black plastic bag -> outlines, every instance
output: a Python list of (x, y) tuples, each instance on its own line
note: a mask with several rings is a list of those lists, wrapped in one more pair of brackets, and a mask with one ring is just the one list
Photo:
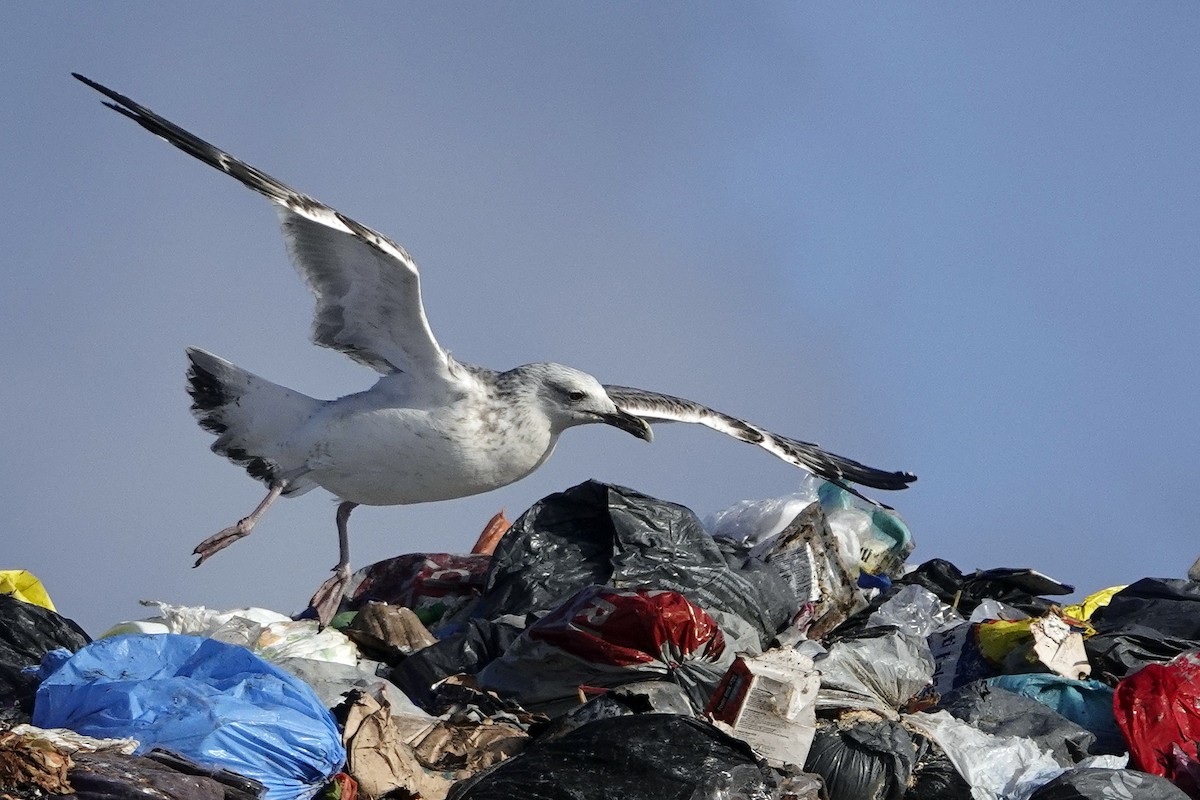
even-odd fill
[(1093, 670), (1092, 676), (1113, 685), (1149, 664), (1158, 663), (1167, 663), (1180, 654), (1200, 649), (1200, 641), (1163, 636), (1152, 628), (1137, 624), (1129, 624), (1119, 631), (1097, 634), (1084, 640), (1084, 648)]
[(830, 800), (899, 800), (905, 796), (916, 762), (917, 750), (910, 733), (900, 723), (890, 720), (853, 720), (846, 722), (832, 722), (819, 725), (804, 767), (805, 771), (822, 775)]
[(392, 668), (386, 677), (395, 684), (417, 705), (428, 710), (435, 701), (434, 684), (449, 676), (462, 673), (474, 674), (500, 655), (522, 633), (522, 628), (510, 624), (474, 618), (468, 622), (463, 630), (409, 655)]
[(942, 697), (938, 706), (957, 718), (988, 734), (1003, 736), (1017, 736), (1033, 740), (1043, 749), (1049, 751), (1061, 766), (1070, 767), (1093, 752), (1096, 736), (1040, 702), (989, 684), (984, 681), (977, 681), (955, 689)]
[(1188, 795), (1165, 778), (1134, 770), (1098, 768), (1084, 768), (1066, 772), (1038, 789), (1030, 796), (1029, 800), (1149, 800), (1187, 800)]
[(748, 745), (695, 718), (671, 714), (641, 714), (595, 720), (553, 741), (538, 740), (518, 755), (453, 786), (447, 800), (597, 800), (693, 800), (712, 787), (736, 787), (750, 797), (774, 797), (775, 775), (759, 763)]
[(1069, 594), (1074, 591), (1073, 587), (1053, 580), (1031, 569), (1015, 568), (997, 568), (964, 574), (952, 563), (943, 559), (931, 559), (896, 581), (897, 586), (913, 584), (922, 586), (936, 595), (943, 602), (953, 606), (966, 617), (985, 599), (991, 598), (1012, 606), (1032, 616), (1043, 616), (1055, 603), (1040, 596)]
[(679, 592), (704, 609), (729, 612), (751, 623), (765, 647), (798, 610), (796, 600), (777, 570), (747, 555), (747, 549), (726, 540), (714, 541), (690, 509), (621, 487), (590, 481), (542, 499), (517, 519), (496, 548), (484, 593), (472, 615), (491, 620), (506, 613), (520, 615), (550, 611), (583, 587), (595, 584), (624, 589), (665, 589)]
[(1114, 595), (1108, 605), (1097, 610), (1088, 622), (1097, 630), (1097, 634), (1085, 640), (1085, 649), (1097, 677), (1111, 683), (1127, 677), (1150, 663), (1165, 663), (1181, 653), (1200, 649), (1200, 583), (1174, 579), (1143, 578)]
[(0, 594), (0, 716), (10, 722), (28, 722), (39, 679), (34, 675), (24, 673), (23, 668), (39, 665), (45, 653), (58, 648), (65, 648), (73, 652), (92, 641), (75, 622), (45, 608), (19, 600), (9, 595)]
[(1128, 626), (1137, 625), (1152, 629), (1164, 637), (1195, 641), (1200, 640), (1200, 583), (1177, 579), (1143, 578), (1115, 594), (1107, 605), (1096, 610), (1089, 622), (1100, 633), (1109, 633), (1127, 630)]

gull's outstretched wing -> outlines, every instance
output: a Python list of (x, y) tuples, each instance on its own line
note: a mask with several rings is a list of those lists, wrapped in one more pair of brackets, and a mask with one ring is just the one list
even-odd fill
[(331, 208), (295, 190), (194, 135), (120, 94), (79, 74), (73, 76), (112, 100), (109, 106), (176, 147), (231, 176), (277, 205), (286, 243), (294, 265), (315, 296), (316, 306), (311, 338), (316, 344), (338, 350), (355, 360), (386, 374), (399, 370), (425, 382), (449, 379), (450, 358), (433, 337), (421, 303), (418, 266), (403, 248), (386, 237)]
[(755, 444), (783, 460), (807, 470), (876, 505), (883, 505), (861, 494), (846, 482), (851, 482), (879, 489), (895, 490), (905, 488), (917, 479), (912, 473), (883, 471), (828, 452), (815, 444), (784, 437), (747, 422), (686, 399), (630, 387), (605, 385), (604, 389), (621, 410), (652, 422), (687, 422), (700, 424), (748, 443)]

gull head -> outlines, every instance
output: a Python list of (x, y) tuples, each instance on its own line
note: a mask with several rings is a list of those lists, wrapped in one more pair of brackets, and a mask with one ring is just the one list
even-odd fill
[(562, 365), (548, 362), (525, 365), (512, 370), (510, 374), (518, 374), (524, 391), (536, 401), (556, 432), (579, 425), (597, 423), (609, 424), (648, 442), (652, 440), (651, 428), (645, 420), (618, 408), (596, 378), (582, 371)]

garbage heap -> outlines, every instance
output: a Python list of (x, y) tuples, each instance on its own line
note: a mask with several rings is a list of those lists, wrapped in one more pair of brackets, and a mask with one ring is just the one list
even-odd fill
[(1100, 591), (1066, 608), (1049, 599), (1075, 590), (1029, 568), (999, 568), (965, 573), (943, 559), (908, 566), (913, 541), (900, 517), (814, 479), (792, 497), (738, 504), (701, 522), (691, 510), (623, 488), (591, 481), (545, 498), (510, 525), (497, 518), (472, 554), (408, 553), (357, 572), (332, 627), (259, 609), (220, 611), (158, 603), (152, 618), (120, 624), (94, 641), (54, 606), (28, 572), (0, 575), (0, 798), (305, 798), (775, 800), (1166, 798), (1200, 798), (1200, 582), (1150, 577)]

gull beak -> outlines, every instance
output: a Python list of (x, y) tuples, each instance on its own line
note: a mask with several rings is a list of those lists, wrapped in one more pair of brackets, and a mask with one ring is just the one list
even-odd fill
[(653, 435), (649, 424), (642, 418), (618, 409), (615, 413), (604, 415), (602, 421), (648, 442), (652, 441)]

